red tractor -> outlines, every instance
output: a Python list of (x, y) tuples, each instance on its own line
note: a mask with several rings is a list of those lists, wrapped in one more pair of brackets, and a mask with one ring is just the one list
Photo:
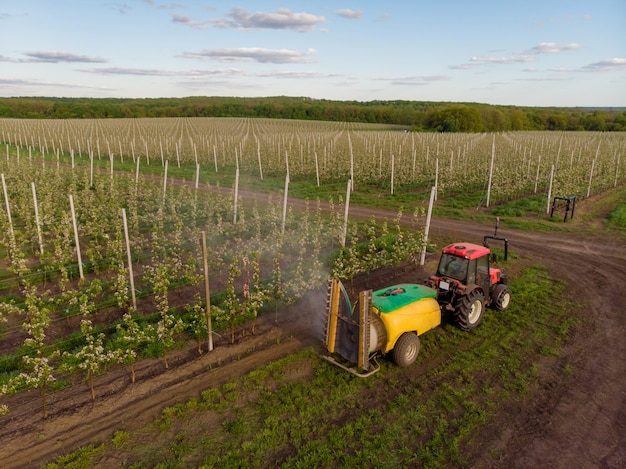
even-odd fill
[[(401, 284), (389, 286), (376, 291), (369, 290), (360, 292), (358, 301), (353, 305), (340, 279), (330, 279), (327, 299), (324, 342), (330, 355), (324, 357), (330, 362), (359, 377), (367, 377), (381, 369), (377, 362), (373, 370), (370, 361), (378, 354), (392, 353), (394, 360), (399, 366), (406, 367), (414, 362), (419, 352), (420, 344), (419, 336), (441, 324), (443, 315), (446, 310), (454, 312), (456, 322), (461, 329), (468, 331), (478, 326), (481, 321), (485, 307), (491, 305), (500, 310), (505, 310), (511, 302), (511, 292), (507, 285), (507, 277), (501, 270), (491, 266), (491, 253), (487, 243), (488, 239), (504, 241), (504, 259), (508, 253), (508, 240), (497, 237), (498, 219), (494, 236), (484, 236), (484, 246), (468, 243), (453, 243), (443, 248), (437, 272), (425, 282), (429, 285)], [(350, 367), (335, 359), (331, 354), (336, 354), (351, 363), (356, 363), (358, 368)]]
[(505, 260), (508, 252), (508, 241), (504, 238), (497, 237), (497, 223), (495, 235), (491, 236), (485, 236), (484, 246), (464, 242), (451, 244), (443, 248), (437, 271), (434, 275), (430, 276), (426, 283), (437, 291), (437, 300), (443, 310), (451, 311), (458, 326), (463, 330), (468, 331), (476, 327), (481, 323), (485, 306), (492, 306), (501, 311), (507, 309), (511, 300), (511, 291), (507, 285), (507, 276), (499, 269), (491, 266), (491, 253), (487, 243), (488, 238), (505, 241)]

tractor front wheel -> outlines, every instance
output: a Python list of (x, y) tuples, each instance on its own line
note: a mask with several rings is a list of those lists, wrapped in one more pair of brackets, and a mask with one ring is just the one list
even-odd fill
[(504, 311), (509, 307), (511, 299), (511, 291), (507, 285), (503, 284), (498, 284), (495, 288), (493, 292), (493, 303), (495, 307), (498, 311)]
[(414, 363), (419, 353), (420, 345), (419, 337), (414, 332), (405, 332), (399, 337), (393, 350), (393, 359), (396, 364), (401, 367), (407, 367)]
[(467, 331), (471, 330), (478, 326), (482, 319), (484, 311), (484, 295), (478, 291), (473, 291), (462, 297), (458, 302), (455, 309), (455, 317), (457, 325), (462, 330)]

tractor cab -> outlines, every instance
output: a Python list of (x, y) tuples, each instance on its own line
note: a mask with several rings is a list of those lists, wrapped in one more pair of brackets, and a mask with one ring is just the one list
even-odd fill
[[(483, 291), (488, 292), (492, 283), (497, 283), (497, 272), (494, 272), (496, 278), (492, 280), (490, 276), (490, 267), (489, 262), (490, 254), (490, 250), (486, 247), (470, 243), (453, 243), (443, 248), (436, 276), (456, 283), (458, 287), (472, 284), (476, 284), (483, 289)], [(440, 280), (438, 287), (442, 290), (447, 290), (450, 282), (445, 282), (442, 286)]]

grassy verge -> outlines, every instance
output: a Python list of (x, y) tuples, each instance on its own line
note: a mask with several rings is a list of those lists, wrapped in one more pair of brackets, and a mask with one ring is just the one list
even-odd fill
[(608, 218), (609, 220), (609, 225), (614, 228), (621, 229), (626, 229), (626, 202), (625, 202), (610, 213)]
[[(165, 409), (152, 425), (140, 429), (115, 432), (102, 451), (91, 455), (89, 463), (79, 467), (95, 467), (112, 454), (134, 468), (220, 467), (415, 467), (438, 468), (471, 465), (466, 457), (468, 445), (480, 444), (481, 428), (502, 417), (498, 411), (508, 403), (532, 400), (545, 358), (559, 355), (561, 347), (571, 336), (577, 322), (567, 310), (572, 308), (562, 296), (563, 285), (552, 278), (541, 267), (529, 267), (512, 280), (513, 303), (506, 312), (489, 311), (480, 327), (471, 333), (464, 333), (448, 323), (422, 336), (422, 350), (417, 362), (407, 369), (399, 368), (385, 358), (380, 360), (382, 370), (370, 378), (358, 379), (321, 359), (311, 350), (305, 350), (260, 368), (238, 380), (217, 388), (208, 388), (198, 397)], [(569, 369), (555, 372), (557, 381), (573, 371)], [(47, 467), (65, 467), (59, 460)]]
[(613, 192), (613, 196), (609, 198), (608, 203), (612, 208), (608, 214), (607, 220), (609, 227), (619, 230), (626, 230), (626, 186), (622, 186)]

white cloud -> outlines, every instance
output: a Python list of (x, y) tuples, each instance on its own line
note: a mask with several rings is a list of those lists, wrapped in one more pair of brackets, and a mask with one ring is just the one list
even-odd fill
[(213, 76), (220, 76), (239, 75), (243, 74), (243, 70), (236, 68), (227, 68), (229, 69), (205, 70), (197, 69), (193, 69), (183, 73), (186, 76), (190, 77)]
[(84, 63), (102, 63), (107, 62), (106, 60), (98, 57), (92, 57), (64, 52), (59, 52), (55, 51), (49, 52), (42, 51), (38, 52), (28, 52), (24, 54), (36, 61), (57, 63), (60, 62), (68, 62), (73, 63), (77, 62)]
[(194, 69), (186, 71), (179, 71), (152, 69), (113, 67), (108, 68), (84, 69), (79, 71), (96, 74), (107, 75), (124, 75), (147, 76), (180, 77), (203, 77), (231, 75), (237, 75), (242, 73), (240, 69), (232, 68), (228, 69), (208, 70)]
[(25, 63), (104, 63), (108, 61), (99, 57), (93, 57), (65, 52), (53, 51), (34, 51), (32, 52), (25, 52), (24, 54), (27, 58), (13, 58), (4, 56), (0, 56), (0, 62)]
[(44, 80), (32, 79), (10, 78), (0, 78), (0, 85), (8, 86), (31, 87), (46, 87), (69, 88), (78, 88), (102, 90), (107, 88), (97, 86), (87, 85), (76, 83), (54, 82)]
[(536, 60), (531, 57), (524, 55), (513, 55), (506, 57), (501, 57), (485, 56), (481, 57), (479, 56), (475, 56), (470, 59), (471, 62), (478, 63), (506, 64), (515, 63), (521, 63), (532, 62)]
[(185, 15), (171, 14), (172, 20), (174, 23), (178, 23), (187, 26), (197, 29), (205, 29), (209, 27), (208, 21), (200, 22), (202, 21), (193, 20)]
[(325, 16), (317, 16), (304, 12), (300, 13), (296, 13), (286, 8), (282, 8), (272, 12), (261, 12), (251, 13), (243, 8), (234, 8), (228, 13), (227, 17), (208, 21), (214, 26), (220, 28), (231, 28), (247, 30), (254, 29), (289, 29), (301, 32), (314, 30), (315, 26), (319, 23), (326, 23)]
[(324, 75), (317, 72), (306, 72), (286, 71), (281, 72), (271, 72), (259, 73), (255, 74), (256, 77), (267, 78), (290, 79), (303, 79), (324, 78), (328, 75)]
[(446, 81), (450, 79), (450, 77), (442, 75), (429, 75), (425, 76), (410, 76), (406, 77), (384, 78), (377, 79), (387, 81), (392, 85), (412, 86), (425, 85), (434, 82)]
[(160, 4), (156, 8), (163, 9), (178, 9), (185, 8), (188, 6), (184, 3), (174, 2), (170, 3), (166, 3)]
[(335, 12), (338, 16), (349, 19), (359, 19), (363, 17), (363, 12), (359, 10), (344, 9), (340, 9)]
[(515, 81), (528, 82), (556, 82), (569, 80), (569, 78), (562, 77), (548, 76), (539, 76), (541, 77), (523, 78), (516, 78)]
[(26, 62), (26, 59), (18, 59), (10, 57), (0, 55), (0, 62), (6, 62), (15, 63)]
[(197, 52), (185, 52), (180, 56), (186, 58), (192, 58), (200, 60), (215, 60), (221, 62), (248, 62), (271, 63), (281, 64), (288, 63), (309, 63), (314, 62), (308, 57), (316, 52), (314, 49), (309, 49), (304, 52), (295, 50), (283, 49), (247, 48), (223, 48), (219, 49), (207, 49)]
[(582, 67), (582, 70), (589, 71), (613, 71), (622, 70), (626, 69), (626, 58), (612, 58), (599, 61)]
[[(449, 68), (457, 70), (466, 70), (479, 65), (490, 64), (502, 64), (525, 63), (536, 62), (535, 55), (556, 53), (578, 49), (582, 47), (580, 44), (576, 43), (562, 44), (564, 43), (543, 42), (523, 52), (515, 52), (507, 56), (488, 55), (482, 56), (474, 56), (470, 58), (470, 63), (449, 66)], [(489, 53), (503, 52), (503, 51), (494, 49)], [(523, 71), (530, 71), (529, 68)]]
[(475, 63), (471, 63), (469, 64), (465, 64), (453, 65), (449, 66), (450, 69), (457, 70), (466, 70), (474, 68), (480, 65), (481, 64)]
[(559, 67), (555, 68), (548, 68), (549, 73), (550, 72), (561, 73), (568, 73), (573, 71), (571, 68)]
[(527, 51), (527, 53), (534, 54), (561, 53), (561, 52), (579, 49), (582, 47), (580, 44), (575, 43), (565, 44), (548, 42), (544, 42), (537, 45)]
[(109, 68), (103, 68), (87, 70), (79, 70), (81, 71), (98, 74), (107, 75), (127, 75), (150, 76), (167, 76), (172, 74), (163, 70), (149, 69), (123, 68), (121, 67), (111, 67)]

